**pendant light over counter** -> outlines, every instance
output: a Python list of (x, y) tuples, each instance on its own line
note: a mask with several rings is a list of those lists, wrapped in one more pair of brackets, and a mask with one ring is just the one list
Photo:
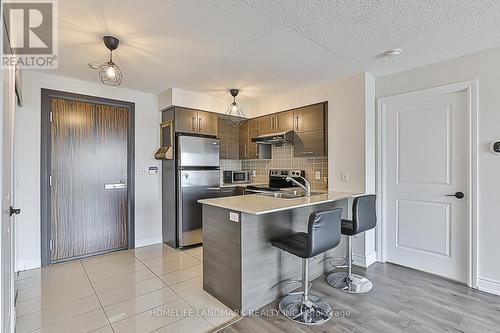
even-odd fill
[(112, 56), (112, 52), (117, 49), (119, 43), (119, 39), (115, 37), (111, 36), (104, 36), (103, 41), (105, 45), (110, 51), (109, 60), (100, 66), (99, 69), (98, 75), (102, 83), (108, 85), (113, 86), (117, 86), (121, 84), (123, 77), (123, 75), (120, 69), (113, 61)]
[(239, 92), (239, 90), (237, 89), (230, 89), (229, 91), (230, 93), (233, 97), (233, 101), (229, 106), (225, 114), (227, 116), (226, 119), (226, 123), (231, 126), (236, 127), (240, 126), (241, 125), (245, 122), (246, 118), (241, 105), (237, 103), (235, 99)]

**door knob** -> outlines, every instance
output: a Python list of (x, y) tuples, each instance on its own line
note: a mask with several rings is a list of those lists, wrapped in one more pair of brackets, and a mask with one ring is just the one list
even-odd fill
[(447, 196), (451, 196), (449, 197), (453, 196), (459, 199), (465, 198), (463, 197), (465, 196), (463, 192), (456, 192), (455, 194), (445, 195)]
[(11, 205), (10, 210), (10, 216), (15, 215), (13, 214), (19, 215), (21, 211), (20, 209), (13, 208)]

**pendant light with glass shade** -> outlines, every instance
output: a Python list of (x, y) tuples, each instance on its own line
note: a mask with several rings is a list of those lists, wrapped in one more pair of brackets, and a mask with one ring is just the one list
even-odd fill
[(102, 82), (104, 84), (112, 86), (117, 86), (121, 84), (123, 77), (123, 75), (119, 67), (113, 62), (112, 57), (112, 52), (117, 49), (119, 43), (119, 39), (115, 37), (111, 36), (104, 36), (103, 41), (105, 45), (110, 51), (110, 55), (109, 60), (100, 66), (99, 69), (98, 75)]
[(239, 92), (239, 90), (237, 89), (230, 89), (229, 91), (230, 93), (233, 97), (233, 101), (229, 106), (226, 112), (225, 111), (226, 119), (226, 123), (231, 126), (236, 127), (240, 126), (241, 125), (245, 122), (246, 118), (241, 105), (237, 103), (235, 99)]

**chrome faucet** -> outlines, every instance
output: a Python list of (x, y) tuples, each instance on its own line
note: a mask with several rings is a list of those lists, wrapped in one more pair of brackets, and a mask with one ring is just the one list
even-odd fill
[(291, 177), (286, 177), (285, 181), (286, 180), (288, 182), (292, 182), (300, 187), (305, 191), (305, 195), (308, 196), (310, 196), (311, 195), (310, 184), (307, 180), (307, 179), (303, 177), (298, 177), (300, 178), (304, 181), (305, 185), (302, 184), (293, 178)]

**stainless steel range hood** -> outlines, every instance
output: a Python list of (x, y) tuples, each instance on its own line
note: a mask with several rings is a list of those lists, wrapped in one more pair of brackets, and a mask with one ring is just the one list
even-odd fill
[(256, 143), (271, 144), (280, 144), (288, 142), (293, 142), (294, 138), (294, 131), (292, 130), (288, 130), (290, 131), (275, 133), (267, 134), (258, 136), (251, 139), (251, 141)]

